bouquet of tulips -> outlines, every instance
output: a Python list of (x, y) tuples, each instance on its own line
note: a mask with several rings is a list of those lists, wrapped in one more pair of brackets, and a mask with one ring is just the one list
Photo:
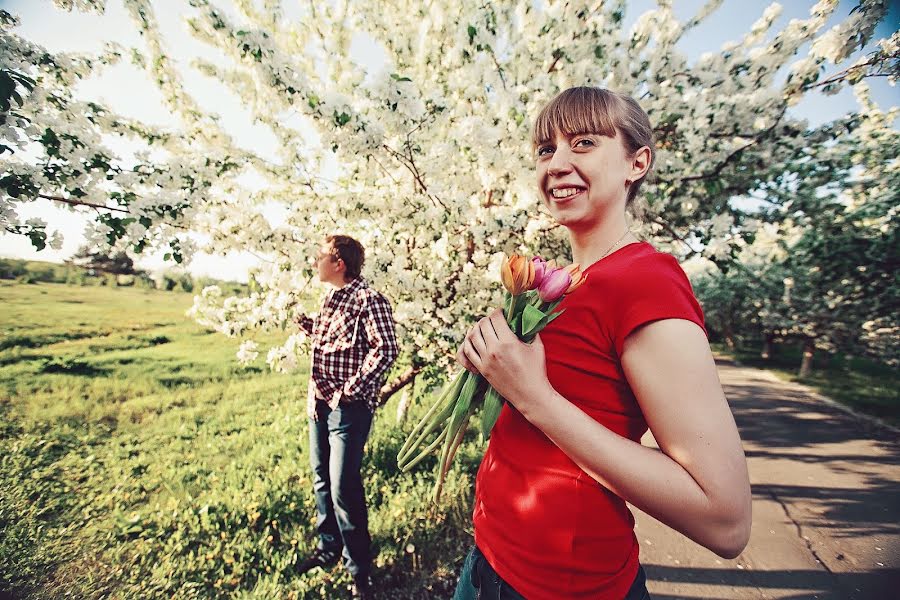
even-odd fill
[[(454, 377), (422, 419), (414, 428), (398, 454), (398, 464), (402, 471), (408, 471), (439, 447), (441, 452), (437, 468), (434, 495), (435, 503), (439, 500), (442, 486), (457, 449), (462, 442), (469, 420), (476, 410), (481, 407), (481, 432), (483, 439), (487, 440), (505, 401), (497, 391), (490, 387), (480, 374), (473, 374), (464, 369)], [(504, 308), (504, 316), (511, 329), (521, 341), (528, 343), (548, 324), (563, 313), (555, 310), (563, 298), (583, 284), (586, 278), (577, 264), (561, 267), (537, 257), (530, 259), (520, 255), (514, 255), (502, 261), (501, 280), (507, 291)], [(428, 441), (434, 430), (439, 430), (438, 436)]]

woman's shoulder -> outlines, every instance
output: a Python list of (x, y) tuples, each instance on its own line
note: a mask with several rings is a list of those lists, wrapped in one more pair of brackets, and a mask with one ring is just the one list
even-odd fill
[(673, 279), (687, 279), (675, 256), (659, 251), (647, 242), (638, 242), (624, 247), (615, 253), (591, 266), (586, 270), (588, 283), (599, 285), (613, 284), (617, 287), (635, 285), (640, 286)]
[(591, 283), (594, 273), (588, 271), (588, 280), (594, 287), (584, 297), (585, 304), (593, 304), (599, 321), (605, 323), (612, 334), (617, 352), (621, 355), (625, 337), (637, 327), (650, 321), (674, 318), (693, 321), (703, 326), (702, 312), (688, 278), (675, 257), (667, 253), (658, 251), (650, 244), (643, 242), (625, 247), (615, 259), (595, 270), (596, 276)]
[(639, 242), (633, 245), (635, 248), (633, 252), (624, 256), (627, 263), (629, 258), (631, 265), (635, 267), (647, 269), (660, 268), (669, 268), (676, 267), (680, 270), (676, 257), (668, 253), (657, 250), (654, 246), (647, 242)]

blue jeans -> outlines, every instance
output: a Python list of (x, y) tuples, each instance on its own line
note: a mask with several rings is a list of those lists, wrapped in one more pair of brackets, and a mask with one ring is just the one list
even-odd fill
[(371, 546), (364, 489), (360, 472), (364, 448), (372, 423), (373, 414), (363, 401), (341, 404), (334, 411), (321, 401), (317, 404), (318, 420), (309, 419), (310, 460), (312, 468), (317, 514), (318, 548), (335, 552), (342, 549), (345, 567), (353, 575), (368, 575), (371, 570)]
[[(453, 600), (525, 600), (525, 598), (515, 590), (497, 574), (487, 561), (476, 545), (466, 557)], [(624, 600), (652, 600), (646, 587), (646, 576), (641, 566), (637, 575)], [(552, 582), (548, 582), (547, 589), (552, 590)]]

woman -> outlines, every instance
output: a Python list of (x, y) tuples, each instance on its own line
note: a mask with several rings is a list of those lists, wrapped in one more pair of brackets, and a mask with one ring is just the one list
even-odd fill
[[(625, 213), (653, 164), (652, 129), (647, 115), (631, 97), (600, 89), (581, 87), (563, 91), (544, 108), (535, 122), (533, 138), (540, 195), (554, 218), (569, 231), (573, 260), (585, 267), (587, 282), (563, 301), (564, 312), (530, 346), (515, 339), (499, 309), (470, 329), (456, 357), (467, 370), (480, 372), (508, 401), (496, 424), (478, 474), (473, 516), (476, 546), (466, 560), (455, 598), (524, 598), (533, 599), (594, 598), (615, 600), (648, 598), (628, 502), (725, 558), (736, 557), (748, 542), (751, 516), (748, 473), (739, 435), (721, 387), (703, 327), (702, 313), (685, 275), (671, 255), (659, 253), (629, 232)], [(642, 446), (639, 440), (649, 426), (662, 451)]]

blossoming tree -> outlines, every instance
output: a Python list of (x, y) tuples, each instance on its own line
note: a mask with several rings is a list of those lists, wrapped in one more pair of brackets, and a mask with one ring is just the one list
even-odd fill
[(766, 338), (799, 339), (804, 344), (800, 376), (809, 375), (815, 351), (841, 351), (869, 356), (888, 364), (900, 364), (900, 327), (896, 307), (900, 305), (900, 283), (895, 265), (900, 261), (900, 242), (896, 217), (900, 204), (900, 132), (892, 126), (900, 112), (896, 107), (884, 113), (872, 103), (865, 83), (854, 87), (860, 106), (859, 114), (828, 125), (827, 129), (842, 132), (834, 143), (809, 145), (798, 152), (793, 169), (768, 183), (765, 193), (767, 206), (763, 213), (771, 222), (740, 256), (740, 264), (726, 273), (714, 273), (698, 280), (698, 294), (703, 300), (709, 322), (724, 333), (762, 335)]
[[(183, 128), (163, 131), (117, 117), (99, 104), (78, 102), (71, 94), (72, 82), (127, 54), (116, 47), (100, 57), (53, 56), (15, 34), (6, 16), (2, 33), (2, 135), (6, 149), (0, 182), (0, 213), (7, 231), (28, 235), (40, 246), (49, 236), (41, 222), (18, 223), (16, 207), (41, 198), (97, 212), (90, 240), (142, 249), (167, 245), (174, 260), (187, 260), (196, 231), (210, 254), (246, 249), (266, 259), (253, 277), (258, 289), (249, 297), (226, 297), (216, 288), (205, 289), (192, 310), (198, 321), (231, 335), (248, 337), (239, 354), (245, 361), (257, 358), (253, 332), (287, 326), (309, 283), (307, 257), (326, 233), (339, 231), (357, 236), (368, 250), (367, 276), (392, 299), (410, 366), (392, 389), (410, 380), (419, 370), (445, 366), (465, 330), (459, 319), (482, 314), (500, 299), (495, 282), (502, 252), (540, 253), (561, 259), (565, 249), (559, 232), (536, 198), (529, 133), (532, 117), (558, 90), (575, 84), (601, 85), (637, 96), (655, 124), (658, 143), (657, 173), (644, 189), (642, 235), (683, 257), (701, 253), (718, 262), (728, 262), (753, 238), (758, 217), (731, 200), (758, 190), (785, 172), (813, 134), (786, 110), (813, 89), (833, 91), (870, 75), (897, 75), (898, 35), (880, 42), (877, 50), (848, 65), (848, 57), (867, 43), (887, 7), (882, 0), (863, 0), (844, 23), (824, 31), (838, 0), (821, 0), (806, 18), (771, 31), (781, 7), (772, 3), (742, 38), (690, 62), (675, 44), (721, 5), (721, 0), (710, 0), (694, 18), (679, 23), (668, 0), (623, 29), (626, 2), (356, 2), (310, 3), (297, 18), (288, 19), (279, 0), (237, 0), (227, 8), (206, 0), (191, 0), (187, 23), (193, 35), (226, 55), (226, 63), (198, 61), (195, 66), (233, 88), (260, 123), (268, 125), (280, 143), (278, 160), (266, 160), (236, 146), (214, 117), (203, 112), (185, 91), (158, 29), (150, 0), (122, 0), (146, 40), (148, 54), (142, 61)], [(366, 34), (386, 52), (386, 67), (373, 73), (352, 60), (350, 48), (356, 34)], [(285, 344), (268, 351), (272, 368), (290, 370), (304, 339), (288, 328)], [(141, 149), (128, 156), (113, 153), (110, 137), (136, 139)], [(102, 0), (56, 0), (59, 5), (102, 9)], [(241, 178), (249, 173), (266, 181), (261, 190), (248, 189)], [(276, 205), (286, 217), (275, 226), (264, 215)]]

